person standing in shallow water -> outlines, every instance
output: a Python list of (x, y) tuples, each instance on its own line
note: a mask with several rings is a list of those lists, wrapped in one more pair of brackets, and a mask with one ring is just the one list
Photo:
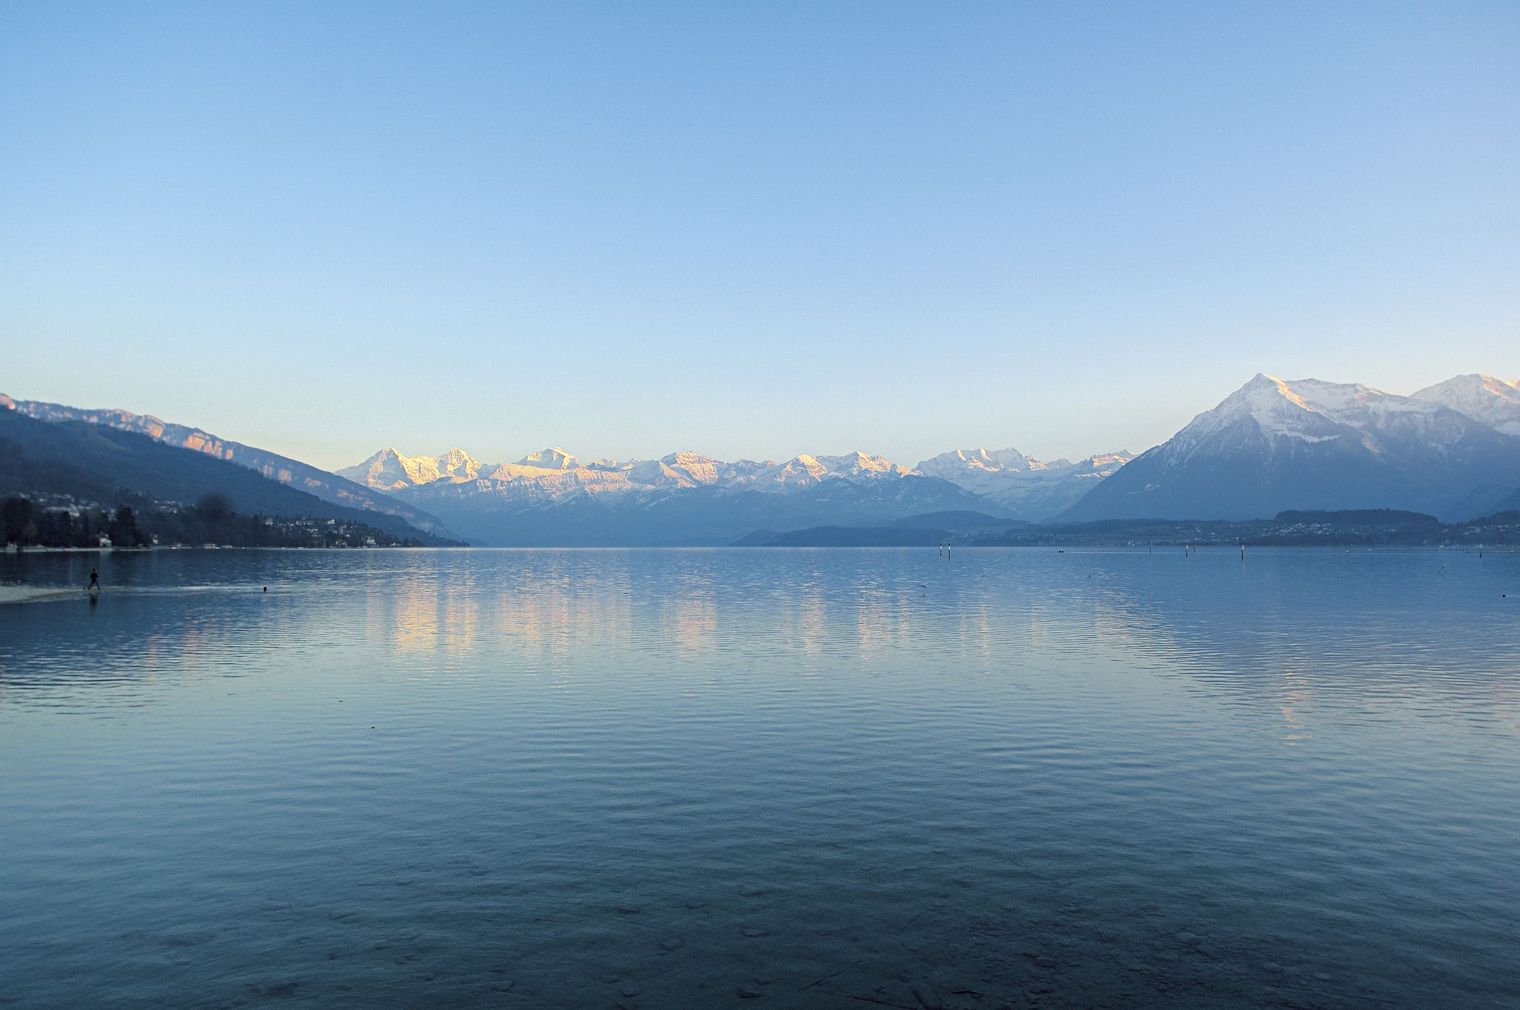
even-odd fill
[(93, 591), (101, 589), (99, 578), (98, 569), (92, 568), (90, 575), (90, 580), (86, 591)]

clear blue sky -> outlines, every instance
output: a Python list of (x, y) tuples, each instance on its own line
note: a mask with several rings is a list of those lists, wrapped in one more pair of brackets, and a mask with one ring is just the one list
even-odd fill
[(894, 4), (862, 3), (544, 4), (6, 3), (0, 9), (0, 389), (16, 396), (153, 413), (334, 467), (389, 444), (417, 453), (458, 443), (492, 462), (557, 442), (582, 455), (647, 456), (690, 447), (730, 459), (871, 449), (908, 463), (951, 446), (1012, 446), (1046, 457), (1152, 445), (1259, 371), (1369, 383), (1402, 393), (1462, 371), (1520, 372), (1520, 4)]

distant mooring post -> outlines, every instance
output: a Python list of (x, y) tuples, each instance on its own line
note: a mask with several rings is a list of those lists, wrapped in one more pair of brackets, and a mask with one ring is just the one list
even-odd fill
[(1245, 544), (1241, 543), (1240, 548), (1240, 557), (1243, 561), (1245, 557), (1245, 550), (1244, 545)]

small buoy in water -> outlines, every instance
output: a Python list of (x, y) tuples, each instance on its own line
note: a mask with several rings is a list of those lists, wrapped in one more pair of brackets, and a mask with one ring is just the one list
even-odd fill
[(268, 592), (268, 588), (269, 587), (265, 586), (263, 588), (263, 592), (266, 593)]

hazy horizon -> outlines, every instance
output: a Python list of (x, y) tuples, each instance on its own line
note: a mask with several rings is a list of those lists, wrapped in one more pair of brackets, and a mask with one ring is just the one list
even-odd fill
[[(695, 443), (625, 455), (615, 455), (554, 442), (533, 446), (509, 446), (499, 453), (480, 452), (456, 439), (436, 446), (413, 446), (409, 435), (387, 441), (382, 439), (359, 458), (331, 461), (317, 457), (301, 456), (280, 446), (256, 442), (230, 432), (213, 430), (195, 422), (118, 404), (78, 403), (21, 395), (0, 388), (0, 394), (17, 399), (52, 403), (88, 410), (126, 410), (134, 414), (154, 416), (164, 422), (205, 429), (212, 435), (288, 456), (333, 472), (359, 465), (388, 448), (408, 457), (439, 456), (454, 448), (463, 449), (484, 464), (514, 463), (529, 454), (553, 448), (567, 451), (582, 463), (609, 459), (623, 462), (658, 459), (676, 452), (692, 451), (730, 462), (745, 460), (780, 462), (803, 454), (815, 456), (843, 456), (859, 451), (910, 467), (946, 452), (982, 449), (992, 451), (1015, 449), (1029, 457), (1049, 462), (1063, 457), (1074, 461), (1101, 455), (1124, 452), (1137, 456), (1169, 439), (1176, 429), (1153, 443), (1092, 448), (1074, 453), (1042, 453), (1015, 442), (964, 441), (915, 456), (895, 454), (870, 444), (824, 449), (809, 446), (761, 455), (722, 455)], [(1187, 414), (1177, 425), (1177, 430), (1236, 390), (1232, 389)], [(1393, 390), (1363, 383), (1388, 394), (1407, 395), (1417, 390)], [(1517, 379), (1491, 373), (1465, 373), (1486, 374), (1513, 383)], [(1455, 376), (1446, 376), (1421, 384), (1422, 388)], [(1300, 376), (1289, 381), (1320, 378), (1315, 376)]]

